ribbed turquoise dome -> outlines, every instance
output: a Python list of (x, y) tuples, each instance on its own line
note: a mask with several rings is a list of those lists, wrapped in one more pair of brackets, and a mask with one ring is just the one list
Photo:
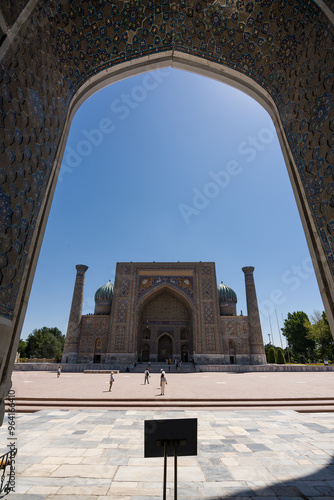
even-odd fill
[(109, 282), (102, 286), (96, 291), (95, 296), (95, 302), (112, 302), (114, 285), (113, 285), (110, 280)]
[(221, 283), (218, 287), (218, 294), (219, 302), (232, 302), (237, 303), (237, 296), (233, 289), (232, 289), (228, 286), (222, 282)]

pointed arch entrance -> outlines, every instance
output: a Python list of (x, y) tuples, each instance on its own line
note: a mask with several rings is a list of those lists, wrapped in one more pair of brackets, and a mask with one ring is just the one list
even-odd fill
[[(0, 172), (0, 189), (2, 249), (1, 257), (0, 352), (0, 400), (7, 394), (24, 317), (72, 116), (86, 98), (103, 86), (139, 73), (169, 66), (192, 71), (234, 85), (255, 98), (266, 108), (273, 118), (282, 148), (330, 325), (334, 333), (334, 293), (333, 132), (333, 117), (334, 105), (332, 84), (333, 62), (332, 51), (334, 34), (332, 14), (323, 2), (296, 0), (292, 2), (227, 2), (223, 4), (190, 0), (162, 5), (136, 0), (132, 2), (100, 2), (99, 9), (78, 0), (60, 2), (31, 0), (26, 10), (20, 1), (10, 11), (3, 9), (5, 32), (1, 34), (1, 62), (2, 100), (0, 112), (0, 125), (7, 130), (1, 137), (1, 148), (6, 165)], [(112, 125), (108, 122), (102, 122), (104, 131)]]
[[(182, 349), (192, 353), (194, 344), (193, 333), (193, 311), (188, 300), (180, 293), (167, 286), (163, 286), (151, 292), (142, 302), (138, 308), (137, 351), (142, 357), (146, 346), (149, 346), (150, 361), (165, 361), (166, 359), (173, 358), (181, 359), (182, 353)], [(149, 339), (147, 334), (148, 330), (150, 332)]]
[(94, 355), (93, 362), (96, 363), (101, 363), (102, 344), (102, 339), (98, 338), (97, 340), (96, 338), (94, 349)]
[(158, 339), (158, 361), (164, 361), (167, 359), (172, 359), (173, 357), (173, 339), (169, 334), (165, 333), (163, 333)]

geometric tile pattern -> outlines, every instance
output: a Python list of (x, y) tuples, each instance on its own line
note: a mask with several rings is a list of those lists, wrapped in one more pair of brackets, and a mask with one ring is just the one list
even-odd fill
[(222, 315), (219, 319), (220, 343), (222, 352), (228, 352), (229, 342), (231, 339), (236, 347), (236, 353), (248, 355), (250, 351), (249, 338), (249, 334), (248, 317), (244, 317), (240, 316), (236, 317), (222, 317)]
[(85, 353), (83, 354), (91, 353), (95, 353), (95, 343), (98, 338), (102, 340), (102, 351), (104, 354), (107, 350), (108, 332), (108, 328), (110, 321), (110, 316), (101, 316), (97, 318), (92, 315), (87, 315), (82, 317), (81, 332), (80, 338), (79, 353)]
[(211, 284), (212, 286), (212, 280), (206, 279), (204, 278), (202, 281), (202, 290), (203, 298), (206, 299), (212, 299), (212, 289)]
[(120, 289), (121, 287), (120, 294), (122, 296), (127, 296), (129, 291), (129, 284), (130, 284), (129, 280), (127, 280), (123, 279), (122, 281), (121, 279)]
[[(54, 163), (70, 103), (77, 90), (90, 78), (105, 69), (151, 54), (174, 50), (213, 62), (247, 76), (271, 96), (279, 113), (286, 140), (298, 170), (297, 182), (306, 198), (330, 268), (334, 275), (334, 193), (333, 170), (334, 162), (333, 27), (315, 3), (293, 0), (259, 0), (255, 2), (227, 0), (217, 3), (204, 0), (145, 0), (100, 0), (96, 2), (55, 0), (39, 1), (1, 61), (0, 72), (0, 151), (1, 155), (0, 178), (1, 233), (0, 238), (0, 315), (12, 318), (27, 259), (31, 257), (33, 237), (53, 172)], [(3, 13), (14, 22), (15, 10)], [(26, 4), (19, 1), (18, 8)]]
[(204, 306), (204, 320), (205, 324), (213, 324), (214, 322), (214, 317), (213, 304), (211, 303), (205, 303)]
[(215, 335), (215, 330), (212, 328), (207, 328), (205, 329), (205, 333), (206, 349), (209, 351), (214, 351), (216, 350)]
[(248, 322), (249, 326), (249, 336), (250, 350), (251, 354), (264, 354), (264, 349), (263, 338), (262, 338), (260, 318), (259, 313), (254, 280), (253, 274), (254, 268), (249, 266), (242, 269), (245, 274), (246, 295), (247, 299)]
[(126, 327), (121, 326), (117, 326), (116, 331), (115, 346), (114, 351), (115, 349), (115, 352), (123, 351), (124, 349), (125, 328)]
[(118, 307), (117, 318), (117, 322), (124, 323), (126, 322), (127, 310), (127, 301), (119, 301)]
[(167, 285), (170, 287), (183, 292), (193, 301), (194, 300), (193, 283), (193, 278), (190, 276), (149, 276), (140, 276), (138, 280), (138, 288), (137, 301), (143, 298), (142, 297), (155, 288), (161, 287), (163, 285)]

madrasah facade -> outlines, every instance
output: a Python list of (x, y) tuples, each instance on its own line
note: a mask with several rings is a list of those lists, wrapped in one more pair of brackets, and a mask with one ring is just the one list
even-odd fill
[(109, 282), (99, 288), (95, 295), (95, 308), (93, 314), (82, 315), (85, 273), (89, 267), (78, 264), (62, 362), (67, 363), (103, 363), (145, 361), (163, 361), (170, 358), (175, 358), (187, 362), (193, 360), (200, 364), (234, 364), (253, 365), (266, 364), (266, 360), (252, 267), (244, 267), (247, 308), (247, 316), (237, 315), (236, 309), (237, 299), (236, 293), (228, 286), (222, 282), (217, 286), (215, 266), (214, 262), (140, 263), (116, 263), (115, 284)]

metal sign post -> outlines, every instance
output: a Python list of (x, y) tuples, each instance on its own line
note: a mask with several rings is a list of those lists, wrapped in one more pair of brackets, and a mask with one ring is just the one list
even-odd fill
[(145, 441), (144, 448), (144, 457), (164, 457), (163, 492), (163, 500), (166, 500), (167, 472), (167, 456), (174, 456), (174, 499), (177, 500), (177, 455), (182, 456), (197, 455), (197, 419), (173, 419), (169, 420), (148, 420), (144, 421), (145, 429), (144, 437)]

